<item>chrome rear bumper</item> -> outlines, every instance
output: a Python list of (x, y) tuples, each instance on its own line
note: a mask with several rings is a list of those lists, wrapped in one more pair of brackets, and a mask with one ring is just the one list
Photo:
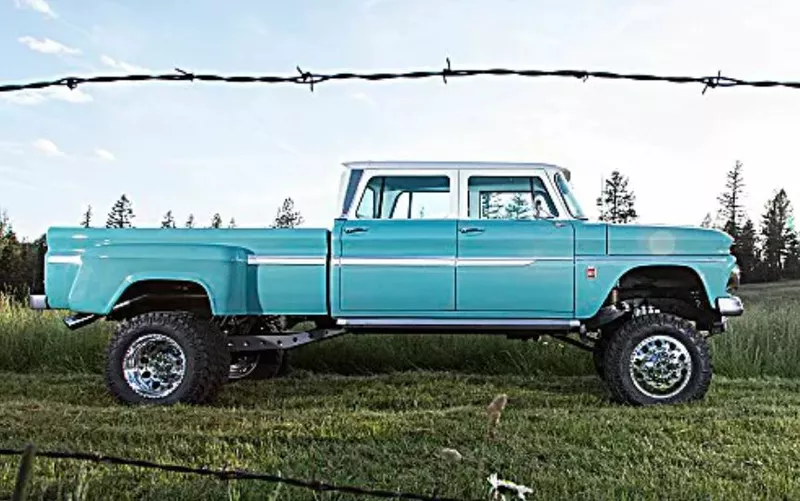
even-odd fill
[(718, 298), (716, 302), (717, 304), (717, 309), (722, 316), (727, 317), (740, 316), (743, 314), (744, 310), (743, 304), (741, 300), (738, 296), (729, 296), (731, 297)]
[(29, 295), (29, 305), (30, 309), (37, 310), (45, 310), (50, 308), (48, 304), (46, 295)]

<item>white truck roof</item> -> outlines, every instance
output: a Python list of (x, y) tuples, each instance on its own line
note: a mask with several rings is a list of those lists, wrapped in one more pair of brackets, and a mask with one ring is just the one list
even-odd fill
[(407, 170), (412, 169), (416, 170), (433, 169), (485, 169), (489, 170), (494, 169), (546, 169), (557, 170), (563, 173), (564, 176), (569, 182), (571, 175), (570, 171), (566, 168), (554, 164), (531, 162), (494, 162), (472, 161), (352, 161), (343, 163), (344, 167), (348, 169), (388, 169)]

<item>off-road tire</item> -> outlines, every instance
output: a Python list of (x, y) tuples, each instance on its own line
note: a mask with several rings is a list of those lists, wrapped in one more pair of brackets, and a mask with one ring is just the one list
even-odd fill
[[(711, 353), (706, 340), (689, 321), (675, 315), (666, 313), (655, 313), (634, 316), (609, 336), (604, 358), (605, 380), (613, 400), (621, 403), (634, 405), (671, 404), (688, 402), (701, 399), (705, 396), (711, 383), (713, 368)], [(688, 352), (691, 370), (688, 380), (680, 390), (670, 395), (654, 395), (641, 390), (634, 382), (630, 368), (631, 359), (634, 349), (640, 342), (657, 335), (665, 336), (677, 346), (682, 346)]]
[[(201, 404), (213, 400), (219, 389), (227, 380), (230, 362), (230, 356), (225, 336), (215, 324), (186, 312), (171, 312), (149, 312), (133, 317), (118, 324), (107, 350), (105, 376), (107, 388), (113, 396), (123, 403), (171, 405), (179, 403), (192, 404)], [(186, 361), (184, 378), (173, 392), (162, 398), (145, 397), (134, 391), (126, 381), (123, 371), (123, 361), (126, 352), (133, 342), (141, 337), (153, 333), (161, 334), (170, 338), (179, 345), (185, 356)]]

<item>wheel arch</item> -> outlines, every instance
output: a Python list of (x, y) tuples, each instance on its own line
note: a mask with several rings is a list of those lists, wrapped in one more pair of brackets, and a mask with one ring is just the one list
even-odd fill
[(161, 310), (180, 310), (189, 311), (201, 317), (210, 317), (214, 315), (216, 310), (209, 287), (202, 279), (179, 275), (168, 277), (162, 276), (139, 275), (134, 277), (128, 277), (118, 289), (110, 301), (107, 308), (107, 318), (114, 320), (126, 319), (148, 311)]
[(698, 322), (703, 329), (711, 329), (714, 319), (713, 300), (703, 274), (694, 266), (687, 264), (644, 264), (631, 266), (619, 272), (615, 278), (607, 287), (602, 300), (594, 310), (590, 318), (595, 319), (607, 309), (626, 301), (637, 300), (647, 301), (656, 308), (672, 312), (691, 320)]

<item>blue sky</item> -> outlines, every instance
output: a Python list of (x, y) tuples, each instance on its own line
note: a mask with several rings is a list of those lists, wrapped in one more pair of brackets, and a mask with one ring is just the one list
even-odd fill
[[(371, 159), (544, 161), (568, 166), (585, 209), (592, 215), (602, 176), (617, 168), (630, 177), (643, 223), (697, 224), (714, 209), (726, 172), (737, 158), (744, 161), (750, 211), (755, 217), (775, 188), (784, 186), (794, 202), (800, 204), (797, 168), (800, 158), (796, 137), (800, 118), (800, 92), (787, 90), (723, 89), (701, 94), (701, 87), (588, 80), (480, 78), (452, 81), (351, 82), (322, 84), (315, 91), (289, 86), (159, 83), (98, 85), (33, 93), (0, 95), (0, 207), (7, 210), (20, 234), (33, 238), (52, 225), (77, 225), (86, 206), (92, 204), (99, 225), (122, 192), (132, 198), (138, 226), (155, 225), (170, 208), (181, 223), (191, 211), (204, 226), (215, 212), (244, 226), (266, 226), (284, 197), (293, 196), (308, 225), (327, 227), (333, 217), (341, 161)], [(0, 82), (17, 82), (65, 76), (182, 69), (223, 73), (292, 73), (296, 66), (317, 71), (440, 68), (448, 55), (456, 68), (497, 66), (586, 69), (674, 74), (727, 74), (744, 78), (800, 78), (800, 39), (795, 25), (800, 9), (793, 1), (585, 0), (570, 1), (448, 0), (146, 1), (0, 0)]]

